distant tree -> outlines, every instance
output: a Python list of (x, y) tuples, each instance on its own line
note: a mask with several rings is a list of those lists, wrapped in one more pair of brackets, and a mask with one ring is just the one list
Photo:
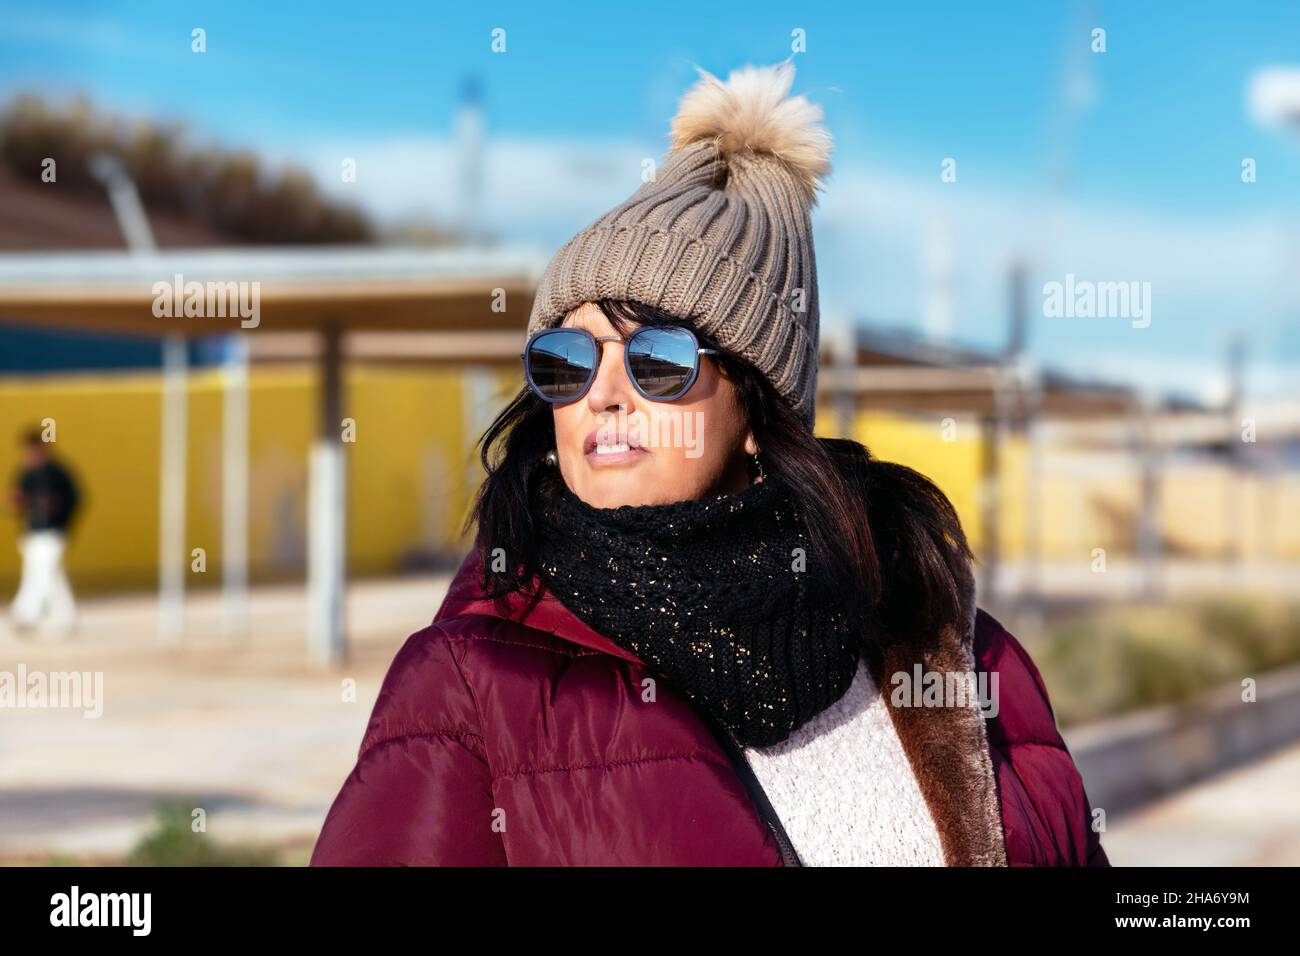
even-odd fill
[(231, 240), (249, 243), (292, 244), (370, 242), (376, 238), (372, 224), (358, 208), (327, 199), (305, 171), (293, 167), (274, 172), (263, 169), (258, 157), (250, 152), (192, 148), (182, 124), (126, 119), (97, 111), (84, 96), (57, 108), (36, 95), (23, 94), (12, 98), (0, 112), (0, 164), (19, 176), (34, 176), (47, 156), (56, 159), (60, 188), (102, 194), (102, 188), (89, 172), (89, 159), (98, 152), (109, 152), (119, 157), (134, 181), (147, 208), (172, 211), (190, 217)]

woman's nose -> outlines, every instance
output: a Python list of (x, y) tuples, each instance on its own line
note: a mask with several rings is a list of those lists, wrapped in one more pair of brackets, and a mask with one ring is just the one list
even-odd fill
[(624, 343), (614, 341), (607, 341), (602, 344), (602, 352), (596, 376), (587, 394), (588, 404), (593, 412), (599, 413), (615, 407), (630, 408), (634, 397), (634, 389), (627, 376), (623, 358)]

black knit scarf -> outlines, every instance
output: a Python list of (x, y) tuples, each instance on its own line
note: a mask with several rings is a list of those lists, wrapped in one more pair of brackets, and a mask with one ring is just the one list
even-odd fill
[(539, 573), (549, 590), (581, 620), (653, 668), (732, 731), (742, 745), (767, 746), (779, 742), (846, 692), (855, 674), (862, 641), (817, 575), (805, 528), (787, 488), (770, 476), (738, 492), (670, 504), (597, 509), (588, 505), (562, 485), (533, 508), (540, 527)]

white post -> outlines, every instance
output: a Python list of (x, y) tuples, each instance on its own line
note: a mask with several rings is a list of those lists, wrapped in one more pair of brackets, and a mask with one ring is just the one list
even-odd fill
[(850, 439), (856, 438), (857, 412), (857, 382), (855, 378), (858, 354), (857, 345), (857, 329), (848, 318), (827, 332), (829, 341), (835, 386), (830, 397), (834, 418), (835, 437)]
[[(462, 378), (462, 392), (464, 400), (463, 426), (466, 434), (465, 447), (471, 447), (489, 426), (497, 411), (494, 401), (494, 377), (489, 367), (481, 365), (472, 365), (465, 368)], [(472, 502), (476, 488), (484, 475), (477, 455), (471, 453), (465, 463), (466, 503)]]
[(318, 428), (310, 459), (308, 512), (309, 648), (312, 661), (325, 667), (342, 663), (345, 657), (344, 594), (346, 568), (346, 476), (341, 431), (342, 383), (341, 332), (336, 326), (323, 330)]
[[(188, 360), (185, 337), (177, 332), (164, 335), (162, 352), (161, 426), (159, 518), (159, 639), (168, 644), (179, 642), (183, 638), (185, 578), (189, 564), (185, 540), (186, 528)], [(132, 255), (150, 272), (157, 267), (157, 246), (144, 208), (134, 184), (118, 159), (109, 153), (96, 153), (89, 161), (90, 173), (104, 185), (120, 229)]]
[(1151, 403), (1143, 396), (1138, 399), (1137, 407), (1129, 413), (1136, 427), (1139, 470), (1139, 501), (1137, 535), (1140, 576), (1139, 594), (1146, 599), (1153, 599), (1159, 595), (1162, 581), (1161, 562), (1163, 547), (1159, 514), (1159, 463), (1155, 431), (1157, 425)]
[(161, 399), (160, 508), (159, 537), (159, 580), (160, 602), (159, 635), (161, 641), (168, 644), (179, 642), (183, 636), (185, 578), (189, 565), (185, 544), (186, 528), (187, 464), (187, 352), (185, 337), (174, 333), (166, 336), (163, 343), (163, 383)]
[(1041, 576), (1043, 568), (1043, 383), (1036, 368), (1023, 361), (1017, 372), (1024, 425), (1024, 444), (1026, 448), (1026, 472), (1024, 476), (1024, 575), (1021, 581), (1021, 599), (1026, 609), (1036, 613), (1041, 596)]
[(247, 636), (249, 624), (248, 591), (249, 431), (249, 373), (247, 344), (238, 332), (227, 337), (227, 354), (224, 372), (223, 455), (223, 625), (226, 637), (241, 640)]
[(1044, 397), (1042, 381), (1035, 366), (1025, 361), (1018, 371), (1027, 446), (1027, 460), (1025, 494), (1025, 539), (1024, 572), (1021, 592), (1022, 616), (1029, 621), (1029, 627), (1036, 631), (1041, 621), (1043, 544), (1042, 521), (1044, 439), (1042, 418)]
[(992, 412), (981, 422), (981, 463), (980, 496), (982, 541), (980, 599), (985, 606), (997, 607), (1002, 595), (1001, 571), (1003, 558), (1001, 535), (1003, 484), (1003, 451), (1009, 426), (1009, 410), (1005, 366), (997, 366), (991, 388)]

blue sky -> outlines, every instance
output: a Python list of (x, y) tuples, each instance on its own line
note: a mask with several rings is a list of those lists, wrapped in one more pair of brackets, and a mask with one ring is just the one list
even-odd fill
[[(715, 12), (698, 3), (661, 2), (602, 11), (575, 4), (333, 3), (50, 3), (37, 6), (0, 0), (0, 95), (31, 88), (55, 95), (86, 92), (112, 110), (186, 120), (195, 138), (252, 147), (274, 158), (306, 163), (328, 181), (340, 155), (364, 157), (355, 197), (385, 217), (443, 214), (455, 200), (435, 180), (451, 160), (451, 128), (462, 80), (473, 74), (483, 89), (490, 139), (485, 217), (500, 235), (550, 247), (635, 187), (639, 157), (659, 154), (676, 101), (694, 79), (694, 63), (719, 74), (745, 63), (772, 63), (788, 56), (792, 29), (806, 30), (807, 52), (796, 55), (796, 89), (822, 105), (837, 145), (835, 169), (817, 215), (819, 258), (830, 324), (856, 316), (921, 329), (928, 293), (925, 244), (946, 236), (954, 300), (949, 331), (961, 340), (993, 345), (1001, 334), (1005, 261), (1031, 254), (1036, 282), (1072, 273), (1101, 280), (1150, 280), (1157, 303), (1150, 329), (1061, 321), (1034, 329), (1034, 352), (1044, 361), (1086, 373), (1173, 384), (1213, 378), (1225, 338), (1246, 329), (1260, 391), (1277, 391), (1300, 362), (1300, 296), (1291, 288), (1300, 258), (1300, 144), (1280, 130), (1260, 128), (1246, 108), (1249, 79), (1263, 66), (1300, 66), (1300, 6), (1274, 3), (1143, 3), (899, 4), (827, 5), (754, 2)], [(206, 29), (208, 53), (190, 53), (190, 29)], [(938, 182), (945, 156), (958, 162), (957, 183)], [(1241, 183), (1241, 158), (1256, 159), (1258, 182)], [(1106, 29), (1106, 53), (1088, 50), (1093, 27)], [(506, 29), (506, 54), (490, 52), (494, 27)]]

